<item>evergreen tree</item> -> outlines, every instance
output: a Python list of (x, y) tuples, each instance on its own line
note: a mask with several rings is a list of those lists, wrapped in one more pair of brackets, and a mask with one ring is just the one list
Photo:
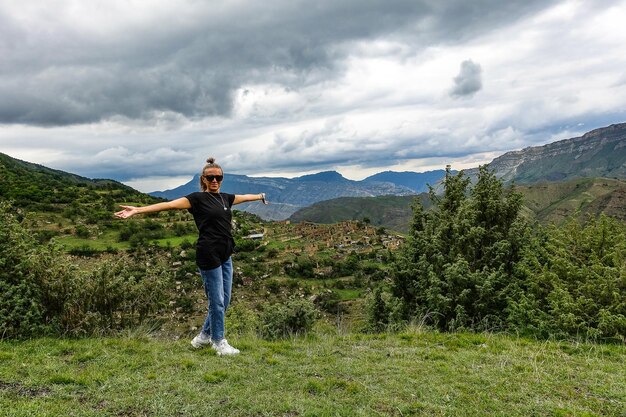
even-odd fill
[(551, 336), (561, 338), (571, 336), (594, 340), (610, 338), (622, 341), (626, 340), (626, 224), (602, 215), (598, 219), (592, 218), (582, 225), (576, 218), (572, 218), (561, 227), (551, 226), (541, 231), (526, 250), (524, 261), (517, 267), (522, 278), (516, 295), (510, 298), (508, 321), (520, 331), (546, 337)]
[(430, 195), (434, 204), (432, 210), (426, 212), (418, 200), (414, 203), (410, 237), (396, 261), (393, 270), (393, 294), (401, 300), (402, 314), (405, 319), (428, 319), (439, 328), (444, 330), (465, 328), (484, 329), (503, 326), (506, 316), (507, 298), (515, 286), (515, 265), (521, 259), (523, 246), (528, 237), (528, 227), (519, 216), (522, 202), (520, 194), (511, 189), (505, 190), (502, 184), (485, 165), (479, 168), (478, 181), (470, 188), (470, 180), (462, 172), (452, 176), (448, 167), (446, 171), (443, 196), (437, 196), (431, 187)]

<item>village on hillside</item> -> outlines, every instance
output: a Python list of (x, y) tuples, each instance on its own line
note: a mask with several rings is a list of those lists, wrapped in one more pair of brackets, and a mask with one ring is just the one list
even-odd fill
[(267, 238), (285, 242), (293, 240), (301, 241), (299, 246), (305, 245), (301, 250), (308, 254), (313, 254), (323, 248), (334, 248), (340, 251), (351, 250), (366, 252), (372, 251), (373, 245), (381, 245), (385, 248), (392, 249), (397, 249), (405, 239), (402, 235), (389, 233), (383, 228), (371, 226), (365, 222), (353, 220), (328, 225), (309, 222), (294, 224), (287, 220), (280, 222), (274, 222), (272, 228), (267, 229)]

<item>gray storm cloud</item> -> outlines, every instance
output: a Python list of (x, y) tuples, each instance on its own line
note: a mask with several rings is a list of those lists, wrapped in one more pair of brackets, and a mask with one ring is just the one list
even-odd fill
[(460, 72), (454, 79), (454, 86), (450, 92), (451, 96), (458, 97), (465, 97), (472, 96), (482, 88), (482, 67), (470, 60), (462, 61)]
[[(81, 22), (70, 4), (41, 5), (20, 9), (19, 3), (2, 2), (0, 10), (0, 123), (57, 126), (96, 122), (117, 116), (133, 119), (151, 119), (156, 113), (171, 112), (190, 118), (229, 115), (233, 107), (233, 92), (246, 83), (271, 82), (297, 89), (302, 86), (340, 76), (343, 70), (341, 63), (350, 55), (350, 43), (384, 38), (395, 39), (408, 45), (414, 53), (430, 44), (455, 42), (504, 24), (546, 6), (546, 1), (518, 0), (506, 2), (487, 0), (471, 2), (471, 8), (465, 0), (434, 2), (430, 0), (368, 1), (355, 0), (345, 1), (320, 0), (313, 8), (305, 1), (282, 0), (269, 3), (246, 1), (217, 6), (212, 2), (182, 2), (155, 4), (142, 10), (134, 10), (124, 3), (111, 0), (110, 7), (123, 13), (124, 19), (114, 19), (115, 15), (98, 16), (89, 6), (90, 2), (78, 3), (90, 13), (89, 22)], [(480, 88), (480, 72), (470, 64), (463, 68), (454, 91), (455, 96), (471, 94)]]

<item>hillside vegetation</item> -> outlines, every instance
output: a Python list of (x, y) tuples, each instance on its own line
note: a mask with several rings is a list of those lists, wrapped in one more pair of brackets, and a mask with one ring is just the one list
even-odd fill
[(311, 221), (315, 223), (330, 224), (350, 220), (370, 219), (371, 224), (402, 232), (407, 232), (411, 216), (411, 204), (417, 197), (426, 207), (431, 205), (428, 194), (421, 194), (417, 196), (392, 196), (370, 197), (346, 197), (320, 202), (299, 210), (288, 219), (293, 222)]
[[(126, 239), (118, 239), (119, 223), (115, 223), (112, 214), (119, 204), (125, 203), (142, 204), (150, 204), (161, 200), (142, 193), (118, 182), (110, 180), (94, 180), (15, 159), (0, 153), (0, 200), (10, 202), (31, 232), (43, 243), (53, 237), (68, 238), (68, 243), (71, 247), (75, 237), (96, 239), (109, 236), (108, 242), (104, 245), (100, 242), (97, 246), (101, 249), (119, 247), (119, 241), (129, 241), (130, 236)], [(133, 238), (138, 241), (151, 233), (142, 233)]]
[(520, 186), (516, 188), (524, 196), (524, 204), (536, 219), (543, 224), (555, 223), (559, 224), (574, 215), (582, 219), (599, 216), (601, 214), (621, 220), (626, 220), (626, 181), (622, 180), (606, 178), (583, 178), (574, 180), (561, 182), (551, 182)]
[[(0, 153), (0, 198), (7, 200), (11, 200), (15, 206), (28, 209), (32, 211), (42, 211), (57, 213), (69, 210), (64, 214), (72, 214), (69, 209), (88, 211), (99, 220), (109, 219), (110, 209), (115, 208), (115, 202), (120, 201), (154, 202), (162, 200), (146, 195), (116, 181), (104, 179), (93, 180), (80, 176), (15, 159)], [(106, 216), (101, 216), (102, 212), (106, 212)]]

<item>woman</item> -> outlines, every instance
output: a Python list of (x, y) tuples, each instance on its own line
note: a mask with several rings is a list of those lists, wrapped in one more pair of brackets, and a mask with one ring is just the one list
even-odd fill
[(123, 210), (115, 213), (118, 218), (127, 218), (137, 214), (176, 209), (187, 209), (193, 215), (199, 234), (196, 246), (196, 262), (203, 280), (205, 292), (208, 299), (208, 314), (201, 332), (190, 342), (195, 349), (210, 345), (221, 355), (231, 355), (238, 354), (239, 350), (229, 345), (224, 336), (224, 317), (230, 301), (232, 285), (232, 255), (234, 248), (234, 242), (231, 231), (232, 206), (241, 203), (260, 200), (266, 205), (265, 193), (257, 194), (234, 195), (220, 192), (220, 187), (224, 177), (222, 168), (216, 163), (214, 158), (209, 158), (200, 177), (201, 192), (195, 192), (175, 200), (142, 207), (122, 206)]

